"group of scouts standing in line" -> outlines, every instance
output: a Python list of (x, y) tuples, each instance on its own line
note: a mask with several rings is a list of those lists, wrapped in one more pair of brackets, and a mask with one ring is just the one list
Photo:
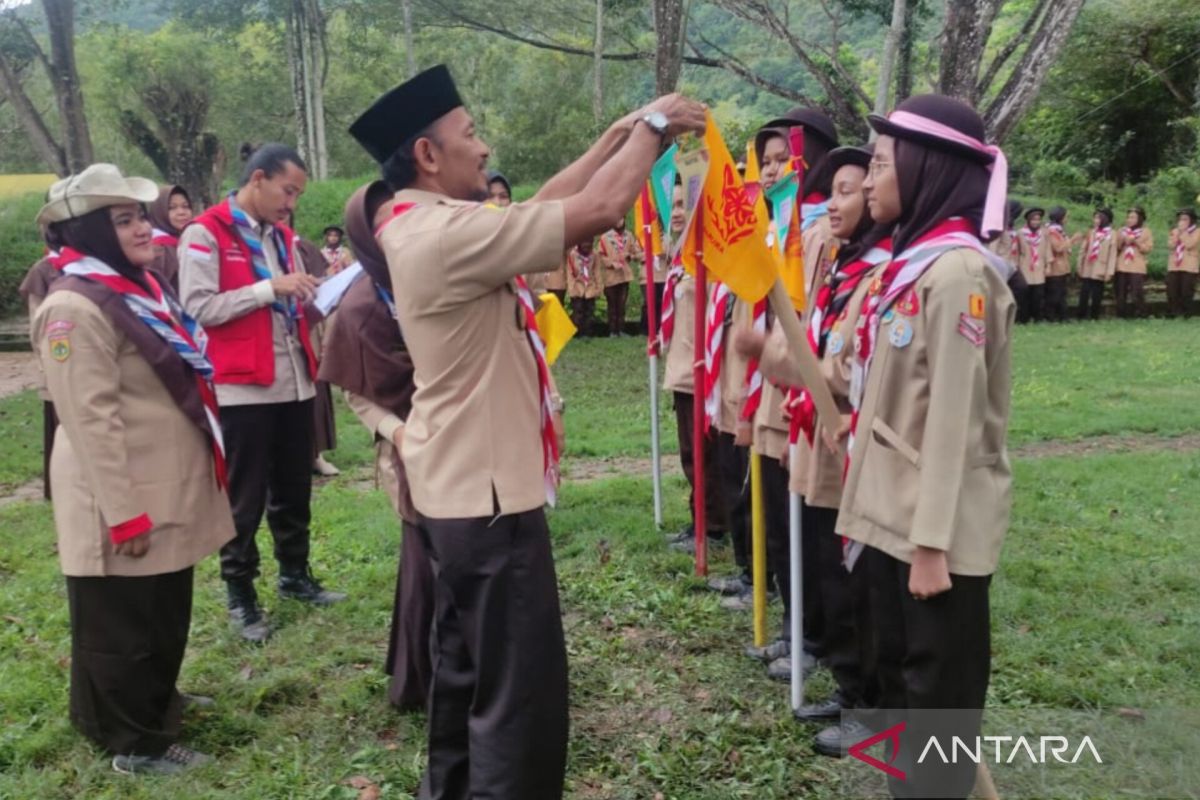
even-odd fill
[[(280, 595), (323, 606), (345, 597), (320, 585), (309, 564), (314, 402), (319, 382), (337, 385), (377, 442), (377, 467), (404, 530), (388, 667), (394, 704), (426, 710), (430, 735), (421, 798), (559, 798), (563, 792), (568, 734), (567, 657), (544, 505), (556, 499), (565, 410), (537, 331), (535, 286), (598, 251), (630, 268), (636, 244), (621, 225), (670, 139), (706, 128), (705, 107), (679, 95), (666, 96), (616, 121), (578, 160), (546, 182), (530, 201), (512, 204), (509, 183), (485, 172), (488, 154), (445, 66), (430, 69), (382, 96), (349, 130), (380, 166), (382, 178), (357, 190), (347, 202), (344, 228), (361, 273), (324, 323), (312, 303), (321, 282), (301, 268), (289, 218), (306, 183), (305, 163), (289, 147), (267, 144), (248, 158), (238, 189), (176, 233), (177, 286), (154, 266), (162, 254), (146, 211), (161, 200), (157, 186), (100, 164), (55, 184), (39, 216), (55, 273), (31, 319), (33, 340), (60, 423), (50, 465), (61, 562), (67, 580), (72, 636), (71, 717), (79, 729), (113, 755), (118, 772), (176, 772), (208, 760), (179, 742), (183, 706), (210, 703), (175, 688), (190, 622), (193, 566), (219, 549), (231, 618), (244, 638), (263, 642), (271, 631), (254, 586), (260, 560), (254, 536), (264, 511), (274, 539)], [(990, 677), (989, 585), (1008, 523), (1011, 479), (1005, 441), (1010, 389), (1011, 267), (981, 244), (1003, 230), (1006, 164), (972, 108), (946, 97), (923, 94), (870, 121), (879, 136), (873, 146), (840, 147), (836, 130), (824, 113), (803, 107), (765, 125), (754, 140), (765, 188), (784, 177), (790, 129), (805, 130), (801, 220), (787, 244), (802, 248), (811, 305), (803, 323), (842, 418), (819, 420), (773, 312), (710, 287), (719, 308), (707, 338), (721, 332), (714, 386), (692, 385), (695, 282), (678, 264), (655, 264), (668, 388), (674, 394), (685, 473), (693, 479), (692, 426), (705, 425), (710, 534), (730, 534), (741, 573), (711, 585), (737, 599), (750, 590), (747, 467), (752, 452), (764, 466), (771, 583), (789, 610), (788, 493), (803, 498), (804, 642), (781, 640), (751, 654), (778, 669), (782, 658), (829, 666), (838, 692), (797, 712), (805, 720), (835, 720), (842, 709), (973, 709), (974, 722), (951, 733), (975, 737)], [(974, 765), (931, 773), (907, 746), (899, 757), (910, 778), (892, 792), (966, 797), (974, 782)], [(864, 731), (842, 723), (819, 732), (816, 748), (837, 756)], [(693, 419), (691, 394), (719, 397), (704, 419)], [(678, 196), (669, 227), (681, 234), (685, 212)]]
[[(1142, 206), (1129, 208), (1122, 228), (1114, 230), (1114, 211), (1108, 207), (1097, 208), (1087, 232), (1068, 235), (1064, 227), (1069, 213), (1059, 205), (1047, 211), (1039, 206), (1026, 209), (1014, 199), (1008, 203), (1008, 228), (989, 245), (993, 251), (1008, 262), (1014, 271), (1013, 291), (1018, 303), (1017, 322), (1068, 321), (1067, 290), (1072, 270), (1072, 252), (1077, 245), (1082, 245), (1074, 264), (1079, 283), (1079, 299), (1075, 316), (1080, 320), (1099, 318), (1106, 284), (1113, 282), (1116, 315), (1121, 318), (1144, 317), (1147, 313), (1145, 289), (1149, 258), (1155, 243)], [(1191, 316), (1200, 264), (1200, 235), (1195, 208), (1179, 209), (1169, 235), (1167, 259), (1167, 316)]]

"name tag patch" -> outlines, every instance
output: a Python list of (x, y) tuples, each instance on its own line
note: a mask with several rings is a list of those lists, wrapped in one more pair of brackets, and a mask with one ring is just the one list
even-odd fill
[(889, 341), (893, 347), (900, 349), (907, 347), (912, 342), (914, 335), (914, 330), (912, 326), (908, 321), (902, 319), (895, 322), (890, 331), (889, 337)]

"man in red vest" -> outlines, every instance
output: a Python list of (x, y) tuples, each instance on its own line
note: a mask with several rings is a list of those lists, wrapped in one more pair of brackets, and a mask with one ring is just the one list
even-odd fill
[(285, 224), (306, 184), (306, 166), (292, 147), (268, 143), (248, 159), (238, 190), (205, 212), (184, 230), (179, 246), (181, 298), (186, 309), (204, 326), (209, 338), (208, 355), (213, 364), (230, 480), (229, 490), (237, 537), (221, 550), (221, 573), (227, 585), (230, 616), (245, 639), (262, 643), (271, 633), (254, 588), (260, 561), (255, 536), (265, 509), (280, 569), (279, 595), (323, 606), (344, 599), (345, 595), (325, 590), (314, 578), (309, 567), (311, 472), (314, 433), (312, 408), (317, 367), (303, 306), (313, 298), (318, 280), (295, 268), (294, 233)]

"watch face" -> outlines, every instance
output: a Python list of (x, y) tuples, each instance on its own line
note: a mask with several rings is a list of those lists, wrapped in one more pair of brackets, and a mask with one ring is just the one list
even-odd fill
[(664, 133), (668, 127), (669, 122), (666, 116), (662, 112), (656, 112), (649, 113), (645, 119), (652, 129), (660, 133)]

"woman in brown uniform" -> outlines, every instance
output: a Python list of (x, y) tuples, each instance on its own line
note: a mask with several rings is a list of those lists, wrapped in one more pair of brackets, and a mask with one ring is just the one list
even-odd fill
[(392, 193), (384, 182), (377, 181), (357, 189), (346, 204), (345, 223), (351, 245), (365, 274), (348, 289), (328, 328), (319, 378), (345, 390), (348, 404), (371, 433), (376, 443), (376, 473), (402, 522), (402, 541), (390, 641), (384, 670), (390, 675), (389, 700), (401, 710), (419, 710), (425, 706), (431, 679), (430, 630), (433, 614), (433, 576), (429, 559), (417, 529), (417, 521), (399, 451), (414, 390), (413, 365), (395, 317), (393, 288), (386, 260), (374, 236), (375, 219), (390, 219)]
[(152, 181), (123, 177), (114, 165), (98, 164), (55, 184), (39, 216), (61, 272), (33, 320), (34, 343), (62, 424), (50, 463), (56, 492), (53, 501), (59, 556), (66, 582), (72, 634), (70, 712), (74, 726), (114, 756), (113, 767), (120, 772), (176, 773), (208, 761), (207, 757), (178, 744), (182, 709), (189, 700), (175, 689), (190, 625), (194, 565), (233, 538), (233, 522), (225, 486), (224, 452), (203, 329), (183, 312), (172, 291), (147, 269), (156, 258), (144, 206), (159, 195)]

